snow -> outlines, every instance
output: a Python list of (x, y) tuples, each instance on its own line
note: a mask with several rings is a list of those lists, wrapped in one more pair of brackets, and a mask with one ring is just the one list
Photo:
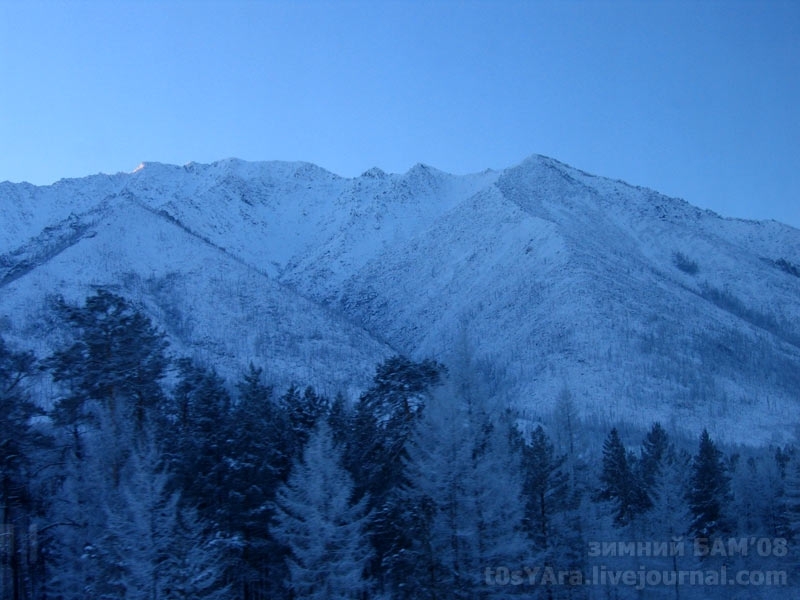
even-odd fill
[[(251, 360), (264, 364), (273, 377), (357, 393), (370, 376), (374, 364), (394, 350), (446, 360), (453, 355), (454, 340), (467, 337), (479, 363), (487, 365), (496, 395), (532, 411), (547, 410), (566, 385), (585, 415), (605, 421), (627, 420), (646, 425), (655, 418), (695, 432), (707, 426), (716, 438), (762, 442), (786, 439), (796, 413), (800, 383), (800, 327), (800, 279), (773, 265), (778, 258), (800, 265), (800, 231), (779, 223), (727, 219), (656, 192), (588, 174), (548, 158), (536, 155), (509, 169), (456, 177), (421, 164), (400, 175), (374, 168), (350, 180), (308, 163), (225, 161), (177, 166), (143, 162), (133, 173), (61, 181), (49, 187), (0, 183), (0, 315), (8, 315), (7, 334), (44, 352), (61, 334), (35, 335), (47, 317), (46, 297), (59, 292), (77, 303), (93, 285), (113, 285), (143, 305), (168, 332), (175, 348), (219, 364), (224, 373), (235, 374)], [(709, 289), (723, 292), (750, 312), (743, 313), (710, 300)], [(698, 262), (698, 274), (683, 273), (672, 261), (677, 251)]]

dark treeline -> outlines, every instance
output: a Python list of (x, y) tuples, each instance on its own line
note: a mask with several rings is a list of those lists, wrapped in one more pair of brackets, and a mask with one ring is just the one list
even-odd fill
[[(491, 598), (729, 598), (732, 590), (746, 589), (747, 598), (768, 597), (798, 583), (800, 528), (800, 454), (791, 447), (721, 449), (706, 432), (690, 444), (658, 424), (626, 442), (617, 427), (598, 435), (579, 419), (568, 391), (559, 398), (554, 411), (532, 421), (490, 401), (474, 364), (448, 365), (396, 356), (378, 365), (371, 386), (356, 400), (323, 397), (309, 386), (275, 390), (261, 369), (254, 366), (232, 386), (207, 365), (169, 356), (165, 336), (125, 299), (101, 289), (77, 307), (58, 301), (55, 311), (72, 332), (71, 341), (47, 358), (11, 348), (0, 338), (0, 508), (2, 512), (0, 590), (3, 599), (136, 599), (399, 598), (408, 599)], [(45, 403), (31, 400), (31, 380), (51, 379), (55, 393)], [(740, 576), (734, 588), (718, 578)], [(635, 581), (619, 579), (622, 571), (634, 573)]]

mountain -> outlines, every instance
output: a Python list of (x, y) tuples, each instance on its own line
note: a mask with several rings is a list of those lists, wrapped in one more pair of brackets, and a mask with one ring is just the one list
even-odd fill
[(491, 393), (532, 413), (548, 409), (566, 388), (586, 417), (645, 424), (657, 419), (695, 433), (706, 426), (720, 438), (757, 443), (782, 440), (794, 432), (800, 401), (800, 231), (779, 223), (728, 219), (650, 190), (591, 175), (546, 157), (536, 156), (505, 170), (456, 177), (421, 164), (400, 175), (373, 169), (354, 179), (342, 178), (308, 163), (222, 161), (207, 165), (191, 163), (182, 167), (145, 162), (132, 173), (62, 181), (47, 187), (0, 183), (0, 334), (43, 353), (63, 339), (48, 307), (54, 293), (78, 303), (95, 286), (108, 286), (142, 306), (168, 334), (176, 351), (208, 361), (233, 377), (251, 361), (264, 366), (276, 383), (311, 383), (330, 394), (340, 390), (353, 397), (368, 381), (376, 363), (393, 352), (439, 359), (457, 369), (469, 354), (472, 367), (485, 372)]

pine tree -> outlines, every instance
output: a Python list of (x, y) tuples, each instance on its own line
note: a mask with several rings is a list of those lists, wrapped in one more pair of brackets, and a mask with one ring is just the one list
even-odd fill
[(556, 456), (554, 446), (540, 425), (533, 432), (529, 443), (523, 447), (525, 483), (524, 488), (526, 503), (526, 520), (536, 547), (546, 553), (552, 548), (552, 522), (555, 513), (563, 509), (567, 501), (569, 475), (562, 469), (567, 456)]
[(401, 505), (395, 492), (405, 481), (406, 445), (418, 421), (431, 390), (439, 384), (444, 367), (431, 360), (415, 362), (399, 355), (388, 359), (378, 366), (371, 386), (360, 398), (349, 420), (353, 430), (346, 444), (345, 465), (356, 481), (356, 497), (368, 496), (371, 516), (369, 531), (376, 555), (370, 569), (382, 589), (388, 585), (387, 576), (400, 582), (409, 576), (398, 557), (403, 557), (410, 541), (408, 532), (414, 529), (414, 523), (405, 521), (408, 514), (407, 507)]
[[(522, 442), (521, 448), (524, 483), (525, 525), (536, 552), (535, 564), (546, 569), (567, 570), (574, 565), (555, 563), (563, 560), (560, 550), (569, 529), (569, 521), (567, 517), (570, 507), (570, 478), (565, 466), (567, 455), (557, 456), (553, 444), (541, 425), (538, 425), (527, 442)], [(545, 586), (546, 598), (553, 598), (552, 586)]]
[(63, 320), (75, 331), (76, 339), (70, 346), (54, 353), (47, 362), (54, 380), (65, 386), (67, 393), (56, 402), (54, 415), (61, 423), (73, 426), (85, 419), (84, 405), (89, 401), (110, 405), (125, 397), (131, 410), (130, 418), (141, 428), (150, 409), (161, 404), (163, 395), (160, 384), (168, 364), (165, 352), (167, 344), (164, 334), (156, 330), (149, 319), (123, 298), (100, 288), (94, 295), (87, 298), (83, 307), (70, 306), (61, 299), (56, 306)]
[(288, 418), (288, 455), (293, 458), (299, 457), (318, 421), (326, 414), (328, 406), (327, 400), (316, 393), (312, 387), (307, 387), (302, 394), (296, 386), (292, 385), (281, 399), (281, 404)]
[(403, 356), (396, 356), (388, 359), (378, 366), (371, 386), (359, 399), (355, 412), (356, 436), (350, 448), (350, 466), (357, 475), (356, 479), (372, 496), (374, 501), (380, 501), (385, 493), (399, 481), (404, 447), (431, 390), (440, 383), (444, 367), (438, 363), (428, 360), (416, 363)]
[(256, 587), (262, 591), (269, 590), (275, 595), (273, 582), (280, 582), (283, 576), (283, 561), (269, 530), (269, 524), (274, 515), (273, 507), (277, 487), (286, 480), (291, 464), (291, 457), (287, 455), (288, 418), (282, 406), (272, 399), (272, 388), (264, 383), (262, 369), (252, 366), (239, 385), (239, 399), (232, 412), (230, 442), (227, 446), (225, 462), (228, 466), (225, 484), (227, 493), (226, 508), (230, 516), (230, 533), (239, 540), (239, 561), (234, 570), (244, 589)]
[(99, 597), (97, 588), (99, 567), (92, 542), (102, 536), (105, 527), (104, 512), (92, 496), (103, 492), (100, 486), (94, 485), (88, 465), (92, 462), (88, 452), (80, 461), (70, 461), (62, 467), (62, 482), (53, 493), (39, 533), (42, 553), (46, 556), (45, 587), (47, 596), (67, 600), (82, 600), (89, 597)]
[(101, 597), (117, 593), (113, 583), (107, 580), (110, 574), (107, 561), (103, 560), (101, 541), (107, 530), (105, 501), (118, 493), (122, 467), (129, 456), (124, 449), (129, 447), (129, 429), (119, 429), (119, 421), (110, 415), (110, 407), (100, 407), (95, 404), (90, 417), (94, 425), (81, 433), (80, 451), (73, 445), (65, 445), (61, 453), (62, 468), (53, 483), (52, 500), (47, 507), (41, 535), (44, 553), (47, 557), (47, 588), (48, 596), (70, 600), (81, 600), (88, 597)]
[(35, 507), (35, 501), (31, 487), (31, 472), (34, 467), (35, 452), (47, 443), (47, 438), (32, 428), (31, 419), (42, 412), (31, 400), (25, 387), (25, 381), (33, 373), (35, 360), (33, 353), (11, 351), (0, 336), (0, 536), (0, 550), (4, 556), (0, 568), (0, 596), (17, 599), (24, 597), (25, 581), (32, 579), (31, 566), (28, 562), (24, 540), (30, 527)]
[(721, 451), (716, 446), (705, 429), (701, 434), (698, 452), (692, 462), (690, 484), (687, 496), (692, 518), (689, 530), (694, 537), (708, 538), (720, 533), (729, 532), (730, 523), (725, 511), (727, 503), (731, 500), (730, 487), (730, 476)]
[(608, 501), (612, 503), (614, 508), (614, 523), (618, 526), (624, 526), (630, 523), (636, 515), (643, 511), (647, 505), (646, 498), (643, 493), (643, 487), (636, 473), (634, 455), (628, 452), (622, 443), (616, 428), (613, 428), (603, 445), (603, 468), (600, 477), (601, 487), (594, 498), (599, 501)]
[(663, 428), (660, 423), (656, 422), (652, 426), (642, 443), (641, 457), (639, 463), (639, 475), (642, 486), (643, 485), (646, 498), (646, 504), (651, 506), (653, 499), (652, 497), (655, 493), (654, 488), (656, 480), (660, 474), (663, 465), (662, 464), (669, 447), (669, 438), (666, 432)]
[(190, 359), (180, 359), (178, 363), (179, 379), (173, 395), (169, 418), (170, 426), (165, 435), (167, 439), (170, 468), (175, 474), (176, 485), (188, 503), (197, 507), (202, 519), (223, 527), (226, 523), (226, 473), (229, 467), (225, 459), (229, 449), (230, 431), (231, 399), (223, 381), (213, 369), (206, 369), (195, 364)]
[(369, 545), (365, 530), (367, 519), (365, 513), (367, 497), (353, 504), (354, 485), (349, 475), (340, 464), (340, 453), (334, 445), (329, 427), (323, 419), (309, 439), (301, 460), (295, 463), (288, 481), (277, 493), (276, 506), (277, 510), (271, 533), (288, 549), (287, 559), (289, 574), (288, 586), (294, 597), (323, 600), (361, 598), (370, 585), (363, 575), (368, 557)]
[(336, 444), (346, 447), (351, 438), (354, 425), (354, 416), (352, 408), (341, 392), (337, 393), (328, 410), (327, 420), (330, 427)]
[(793, 542), (795, 547), (800, 551), (800, 451), (796, 449), (793, 454), (792, 459), (786, 464), (785, 471), (784, 487), (785, 491), (784, 515), (785, 527), (786, 533)]

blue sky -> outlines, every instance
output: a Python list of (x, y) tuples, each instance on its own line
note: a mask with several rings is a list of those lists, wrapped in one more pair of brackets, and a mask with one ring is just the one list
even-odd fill
[(250, 160), (307, 160), (344, 176), (355, 176), (373, 166), (400, 173), (419, 161), (456, 174), (510, 166), (535, 153), (551, 156), (586, 171), (646, 186), (729, 216), (776, 219), (800, 226), (800, 2), (558, 1), (414, 2), (120, 1), (77, 2), (0, 0), (0, 179), (46, 184), (64, 177), (133, 170), (141, 161), (206, 162), (233, 156)]

